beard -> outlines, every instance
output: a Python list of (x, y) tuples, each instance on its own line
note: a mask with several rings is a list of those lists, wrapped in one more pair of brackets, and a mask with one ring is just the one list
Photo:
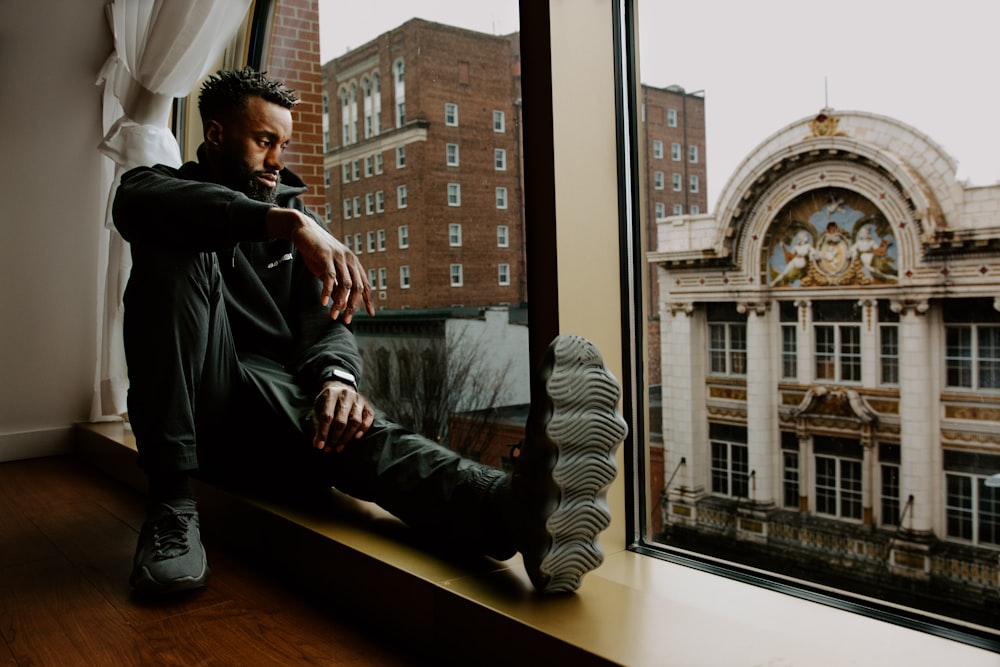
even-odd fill
[(258, 180), (257, 176), (266, 172), (253, 170), (240, 158), (226, 155), (221, 170), (222, 174), (222, 184), (231, 189), (242, 193), (254, 200), (271, 204), (275, 203), (277, 194), (277, 186), (280, 182), (280, 173), (275, 174), (277, 181), (275, 188), (267, 188)]

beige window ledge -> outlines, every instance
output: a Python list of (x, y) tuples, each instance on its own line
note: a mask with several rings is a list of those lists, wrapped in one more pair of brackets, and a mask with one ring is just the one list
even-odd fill
[[(245, 498), (202, 486), (199, 491), (205, 529), (268, 558), (355, 614), (360, 614), (384, 631), (458, 664), (541, 664), (550, 660), (569, 665), (789, 666), (904, 665), (909, 667), (950, 665), (998, 667), (1000, 656), (969, 645), (627, 551), (610, 553), (602, 567), (588, 575), (577, 594), (550, 598), (534, 595), (518, 558), (503, 563), (482, 559), (460, 562), (415, 543), (413, 534), (377, 507), (344, 497), (333, 497), (334, 508), (294, 509)], [(80, 425), (77, 439), (81, 455), (121, 480), (140, 488), (143, 481), (135, 464), (134, 441), (121, 423)]]

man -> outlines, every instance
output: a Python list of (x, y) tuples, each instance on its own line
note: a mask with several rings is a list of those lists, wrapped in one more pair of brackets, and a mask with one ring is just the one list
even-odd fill
[(374, 314), (369, 286), (358, 258), (335, 239), (297, 198), (306, 186), (283, 165), (283, 153), (291, 140), (294, 94), (280, 83), (249, 69), (218, 73), (206, 82), (198, 100), (205, 132), (197, 160), (176, 169), (159, 166), (124, 173), (114, 204), (114, 222), (132, 248), (133, 268), (125, 296), (125, 345), (130, 379), (129, 414), (149, 486), (148, 515), (140, 533), (130, 583), (139, 592), (164, 593), (203, 586), (209, 573), (190, 476), (195, 473), (247, 491), (281, 495), (297, 489), (338, 489), (355, 497), (376, 502), (416, 529), (466, 550), (505, 560), (520, 549), (533, 585), (545, 592), (574, 591), (583, 575), (603, 560), (595, 536), (609, 524), (602, 494), (616, 473), (613, 452), (627, 430), (615, 407), (621, 390), (592, 345), (579, 337), (561, 336), (550, 347), (538, 378), (542, 382), (513, 475), (470, 461), (389, 421), (357, 391), (362, 361), (349, 325), (359, 306)]

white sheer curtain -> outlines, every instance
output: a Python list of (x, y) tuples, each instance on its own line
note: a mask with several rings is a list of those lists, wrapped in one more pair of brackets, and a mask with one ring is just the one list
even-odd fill
[(106, 9), (116, 48), (102, 67), (97, 83), (105, 85), (104, 100), (105, 139), (98, 148), (114, 162), (105, 172), (104, 187), (109, 191), (103, 216), (108, 232), (106, 253), (107, 265), (98, 336), (100, 350), (91, 418), (96, 420), (126, 412), (127, 372), (122, 344), (122, 298), (131, 266), (128, 246), (111, 224), (110, 204), (120, 175), (133, 167), (154, 164), (181, 165), (180, 149), (168, 127), (173, 98), (186, 96), (218, 59), (246, 15), (252, 0), (115, 0)]

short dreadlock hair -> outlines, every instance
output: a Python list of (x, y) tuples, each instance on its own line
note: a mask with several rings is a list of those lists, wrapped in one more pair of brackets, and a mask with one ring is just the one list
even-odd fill
[(240, 70), (222, 70), (210, 76), (203, 86), (199, 98), (199, 109), (203, 123), (207, 124), (207, 120), (222, 119), (237, 109), (244, 110), (248, 108), (248, 98), (259, 97), (288, 109), (300, 102), (295, 93), (280, 82), (267, 78), (266, 72), (259, 72), (249, 67)]

